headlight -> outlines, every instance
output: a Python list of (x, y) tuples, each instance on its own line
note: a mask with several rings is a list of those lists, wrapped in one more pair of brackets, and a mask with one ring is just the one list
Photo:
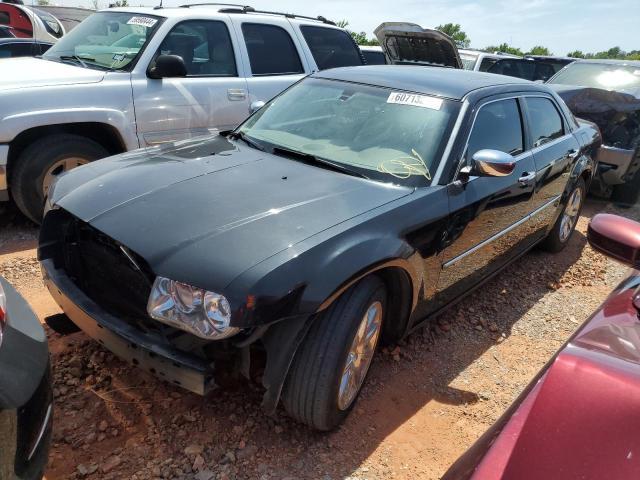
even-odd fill
[(148, 315), (159, 321), (189, 332), (199, 337), (207, 339), (221, 339), (229, 337), (239, 332), (240, 328), (230, 327), (231, 309), (229, 302), (223, 295), (193, 287), (187, 284), (175, 281), (162, 277), (157, 277), (154, 282), (147, 306)]

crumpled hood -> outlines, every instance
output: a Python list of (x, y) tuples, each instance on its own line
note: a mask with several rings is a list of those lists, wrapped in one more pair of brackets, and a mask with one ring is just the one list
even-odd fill
[(95, 83), (102, 81), (105, 73), (101, 71), (32, 57), (2, 59), (0, 79), (0, 93), (7, 90), (72, 84)]
[(207, 140), (181, 142), (173, 148), (154, 148), (105, 159), (75, 170), (61, 177), (55, 186), (52, 201), (145, 258), (155, 273), (205, 288), (223, 288), (241, 273), (265, 259), (298, 243), (315, 234), (367, 211), (411, 193), (412, 189), (391, 186), (350, 176), (259, 151), (220, 137), (208, 137)]
[(386, 22), (375, 28), (374, 33), (387, 56), (393, 64), (410, 64), (433, 65), (455, 68), (463, 68), (457, 47), (451, 38), (440, 31), (428, 29), (423, 29), (420, 25), (404, 22)]

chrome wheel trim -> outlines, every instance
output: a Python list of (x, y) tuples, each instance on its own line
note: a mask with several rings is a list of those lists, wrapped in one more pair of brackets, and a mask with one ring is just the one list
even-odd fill
[(43, 180), (43, 185), (42, 185), (44, 196), (47, 196), (50, 187), (57, 177), (60, 174), (82, 165), (89, 163), (89, 160), (78, 157), (67, 157), (69, 158), (64, 158), (54, 163), (45, 173)]
[(582, 202), (582, 191), (580, 188), (576, 188), (573, 192), (564, 210), (559, 231), (560, 239), (563, 242), (567, 241), (578, 219)]
[(341, 377), (338, 396), (338, 409), (345, 410), (350, 407), (357, 395), (363, 383), (373, 358), (377, 344), (381, 329), (383, 310), (381, 302), (375, 300), (367, 309), (361, 321), (348, 353)]

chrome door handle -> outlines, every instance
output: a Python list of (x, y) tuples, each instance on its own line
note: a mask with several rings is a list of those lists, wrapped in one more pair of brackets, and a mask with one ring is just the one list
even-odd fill
[(570, 149), (567, 153), (567, 157), (572, 160), (576, 158), (579, 154), (580, 153), (579, 150), (575, 149)]
[(521, 186), (525, 187), (530, 186), (534, 183), (536, 178), (536, 174), (535, 172), (531, 173), (526, 172), (522, 174), (522, 175), (518, 180), (518, 182)]
[(228, 89), (227, 92), (228, 99), (232, 101), (238, 101), (246, 99), (247, 95), (247, 94), (246, 90), (242, 89)]

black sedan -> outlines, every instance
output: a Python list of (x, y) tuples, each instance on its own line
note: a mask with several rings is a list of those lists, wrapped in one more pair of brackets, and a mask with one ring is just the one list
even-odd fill
[(74, 323), (115, 353), (166, 380), (203, 395), (234, 365), (249, 376), (266, 351), (264, 408), (271, 412), (281, 398), (290, 415), (322, 431), (336, 427), (354, 405), (379, 342), (394, 342), (442, 310), (538, 243), (553, 251), (561, 251), (572, 234), (594, 167), (593, 155), (600, 136), (594, 125), (578, 123), (563, 103), (547, 86), (496, 75), (433, 67), (375, 66), (328, 70), (310, 76), (276, 97), (231, 133), (117, 156), (75, 169), (52, 186), (41, 231), (39, 254), (49, 291)]
[(0, 479), (41, 479), (47, 462), (52, 422), (52, 395), (48, 348), (45, 332), (25, 300), (0, 276)]

